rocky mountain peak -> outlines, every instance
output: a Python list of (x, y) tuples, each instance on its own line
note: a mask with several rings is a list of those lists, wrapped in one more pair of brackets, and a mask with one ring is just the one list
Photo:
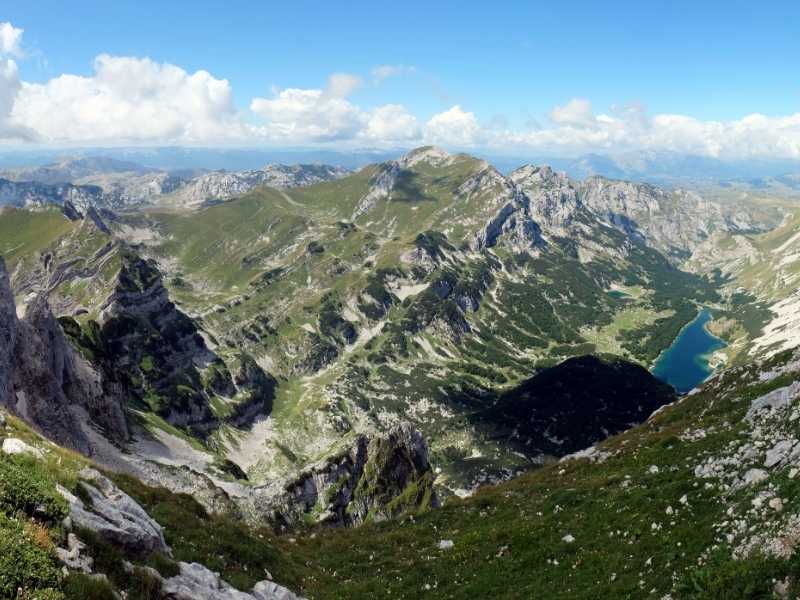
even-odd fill
[(533, 165), (526, 165), (511, 173), (510, 178), (514, 183), (530, 200), (530, 208), (533, 218), (557, 235), (565, 235), (568, 227), (572, 222), (582, 206), (575, 186), (565, 173), (555, 171), (548, 165), (537, 166)]
[(530, 186), (538, 184), (552, 183), (561, 184), (568, 182), (569, 180), (566, 173), (554, 170), (548, 164), (540, 165), (527, 164), (513, 171), (509, 176), (514, 183), (523, 186)]
[(402, 157), (398, 161), (403, 168), (410, 168), (419, 163), (427, 163), (435, 167), (442, 167), (453, 163), (454, 157), (444, 149), (434, 146), (424, 146), (415, 149), (407, 153)]

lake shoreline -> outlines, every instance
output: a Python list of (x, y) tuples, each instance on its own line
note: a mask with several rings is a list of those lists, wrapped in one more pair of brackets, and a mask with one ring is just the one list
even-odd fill
[(709, 308), (701, 306), (696, 316), (683, 327), (670, 345), (662, 351), (653, 363), (650, 370), (653, 375), (673, 386), (680, 395), (685, 394), (704, 382), (720, 366), (716, 362), (712, 365), (714, 353), (728, 345), (725, 341), (709, 331), (708, 324), (713, 318)]

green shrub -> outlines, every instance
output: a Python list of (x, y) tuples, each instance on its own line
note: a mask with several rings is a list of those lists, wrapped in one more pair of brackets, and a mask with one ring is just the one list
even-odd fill
[(37, 519), (52, 523), (60, 522), (68, 513), (67, 502), (55, 491), (55, 483), (40, 463), (32, 457), (18, 456), (13, 458), (6, 457), (0, 458), (0, 510), (9, 515), (22, 512), (29, 516), (35, 515)]
[[(23, 522), (0, 515), (0, 598), (17, 598), (17, 589), (31, 590), (30, 598), (39, 598), (33, 592), (39, 590), (56, 589), (60, 583), (60, 568), (51, 552), (37, 544), (33, 536), (24, 529)], [(51, 590), (48, 597), (53, 598)]]
[(113, 589), (107, 580), (92, 577), (82, 574), (71, 574), (65, 579), (64, 586), (64, 595), (67, 600), (117, 600)]

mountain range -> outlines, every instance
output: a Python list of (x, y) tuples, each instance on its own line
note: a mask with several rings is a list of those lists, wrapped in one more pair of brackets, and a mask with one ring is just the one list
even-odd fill
[[(793, 425), (779, 418), (797, 394), (797, 272), (800, 225), (793, 200), (707, 196), (700, 191), (590, 175), (578, 179), (544, 165), (525, 165), (506, 173), (478, 157), (425, 147), (353, 171), (321, 165), (269, 166), (257, 170), (174, 173), (111, 159), (82, 159), (6, 172), (0, 186), (0, 406), (4, 406), (9, 478), (27, 464), (40, 480), (31, 494), (50, 503), (42, 522), (57, 551), (88, 556), (116, 589), (134, 593), (115, 569), (145, 569), (158, 589), (227, 589), (214, 570), (252, 598), (291, 597), (286, 589), (269, 588), (273, 568), (281, 584), (311, 597), (415, 595), (499, 595), (520, 565), (534, 565), (507, 597), (555, 597), (558, 584), (572, 597), (591, 597), (597, 590), (634, 595), (647, 589), (663, 595), (715, 589), (704, 568), (711, 563), (724, 574), (751, 567), (759, 585), (791, 569), (777, 559), (792, 531)], [(684, 398), (647, 371), (703, 306), (713, 313), (710, 329), (728, 344), (715, 358), (725, 369)], [(122, 493), (144, 536), (136, 543), (96, 524), (113, 519)], [(219, 547), (189, 539), (204, 518), (216, 518), (239, 538)], [(14, 497), (0, 478), (0, 508), (36, 521), (34, 510)], [(79, 525), (73, 546), (57, 522), (67, 511)], [(124, 556), (112, 565), (100, 559), (109, 544)], [(369, 579), (356, 569), (373, 560), (380, 575)], [(718, 551), (720, 543), (742, 559), (737, 566)], [(55, 586), (56, 577), (35, 583), (41, 589)]]

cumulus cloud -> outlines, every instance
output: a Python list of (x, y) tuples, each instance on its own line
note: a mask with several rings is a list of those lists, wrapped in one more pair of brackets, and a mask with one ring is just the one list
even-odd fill
[(19, 124), (13, 122), (11, 114), (21, 87), (17, 64), (10, 56), (18, 57), (23, 55), (21, 46), (23, 30), (13, 27), (9, 22), (0, 23), (0, 140), (30, 141), (37, 137), (33, 131)]
[(352, 94), (362, 83), (361, 79), (357, 76), (346, 73), (335, 73), (329, 77), (327, 92), (330, 96), (338, 98), (344, 98)]
[(360, 137), (375, 143), (396, 142), (408, 141), (413, 142), (420, 139), (421, 130), (417, 118), (406, 110), (402, 105), (390, 104), (373, 109), (369, 114), (365, 128)]
[(424, 132), (426, 140), (437, 144), (457, 146), (473, 146), (483, 141), (484, 133), (474, 113), (465, 111), (457, 104), (448, 110), (437, 114), (430, 118), (426, 124)]
[[(664, 150), (724, 158), (800, 158), (800, 113), (777, 117), (754, 113), (732, 121), (701, 120), (682, 114), (649, 114), (642, 105), (632, 104), (612, 108), (608, 114), (597, 114), (589, 100), (577, 97), (555, 107), (533, 126), (515, 125), (500, 116), (481, 123), (476, 114), (458, 104), (431, 116), (416, 115), (398, 103), (363, 106), (352, 97), (364, 83), (361, 77), (348, 73), (334, 73), (320, 88), (279, 88), (269, 97), (253, 97), (246, 112), (236, 107), (230, 83), (203, 70), (190, 73), (178, 66), (137, 57), (101, 55), (95, 59), (91, 76), (64, 74), (43, 83), (22, 82), (16, 60), (24, 60), (23, 31), (9, 23), (0, 23), (0, 142), (35, 141), (46, 144), (216, 144), (336, 144), (342, 147), (363, 145), (391, 147), (433, 143), (454, 148), (483, 148), (507, 152), (519, 151), (558, 155), (639, 150)], [(413, 66), (381, 64), (368, 73), (373, 83), (414, 72)]]
[(326, 89), (306, 89), (290, 88), (277, 91), (272, 98), (255, 98), (250, 105), (251, 110), (265, 121), (258, 132), (266, 141), (290, 143), (363, 141), (381, 145), (386, 145), (418, 139), (420, 130), (416, 117), (407, 112), (401, 105), (389, 104), (370, 109), (363, 109), (349, 100), (348, 96), (362, 84), (360, 78), (349, 74), (334, 74), (329, 79)]
[(728, 159), (763, 157), (800, 159), (800, 113), (781, 117), (770, 117), (760, 114), (752, 114), (733, 121), (703, 121), (681, 114), (658, 114), (650, 116), (641, 105), (625, 106), (610, 115), (594, 115), (591, 104), (582, 100), (573, 100), (563, 106), (555, 107), (550, 115), (553, 126), (525, 132), (508, 130), (495, 134), (488, 143), (494, 147), (515, 148), (563, 154), (579, 154), (584, 152), (643, 150), (669, 151)]
[(247, 136), (234, 104), (229, 83), (201, 70), (191, 74), (174, 65), (157, 63), (147, 58), (140, 58), (99, 55), (94, 62), (94, 76), (62, 75), (43, 84), (22, 83), (11, 117), (21, 125), (34, 129), (45, 139), (52, 142), (158, 142), (193, 143), (201, 141), (229, 141)]
[(347, 74), (335, 74), (330, 77), (326, 89), (308, 89), (290, 88), (279, 91), (271, 98), (254, 98), (250, 105), (251, 110), (267, 123), (259, 130), (267, 138), (288, 143), (336, 141), (355, 137), (364, 126), (364, 113), (346, 98), (359, 86), (360, 80), (354, 76)]
[(21, 43), (22, 43), (23, 30), (15, 27), (10, 22), (2, 22), (0, 25), (0, 55), (9, 55), (19, 57), (23, 55)]
[(585, 99), (572, 99), (566, 105), (554, 107), (550, 113), (550, 117), (553, 122), (559, 125), (581, 127), (590, 127), (596, 124), (596, 119), (593, 113), (591, 103)]

